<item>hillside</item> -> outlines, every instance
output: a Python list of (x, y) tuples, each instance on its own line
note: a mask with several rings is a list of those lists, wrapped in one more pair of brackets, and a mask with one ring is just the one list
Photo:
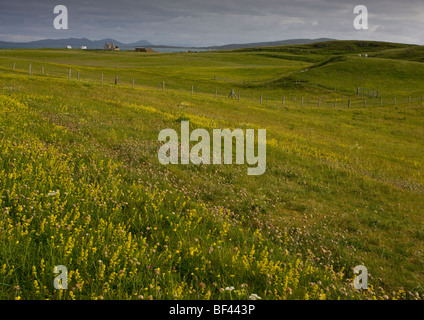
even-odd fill
[[(316, 44), (253, 48), (225, 51), (172, 54), (67, 50), (0, 50), (0, 261), (8, 261), (0, 266), (1, 298), (44, 299), (249, 299), (253, 293), (264, 299), (417, 299), (423, 296), (424, 264), (423, 201), (424, 127), (424, 64), (417, 60), (419, 47), (390, 43), (332, 41)], [(158, 162), (159, 132), (167, 127), (180, 131), (181, 121), (190, 121), (190, 131), (200, 127), (210, 132), (216, 128), (267, 129), (267, 171), (261, 176), (247, 176), (247, 165), (162, 165)], [(70, 290), (62, 292), (51, 287), (53, 265), (66, 265), (70, 271)], [(364, 264), (370, 273), (368, 290), (359, 291), (352, 287), (353, 267)], [(357, 87), (379, 91), (379, 98), (371, 97), (368, 91), (357, 94)], [(238, 94), (238, 99), (228, 98), (232, 89)], [(357, 56), (368, 52), (368, 58)]]

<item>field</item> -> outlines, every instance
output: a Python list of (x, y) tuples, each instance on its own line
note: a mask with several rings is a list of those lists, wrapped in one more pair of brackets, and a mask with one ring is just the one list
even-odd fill
[[(258, 296), (263, 299), (421, 299), (424, 294), (424, 103), (424, 48), (419, 46), (375, 42), (335, 41), (326, 43), (226, 51), (170, 54), (68, 50), (0, 50), (0, 299), (254, 299)], [(190, 129), (267, 129), (267, 170), (262, 176), (248, 176), (246, 165), (161, 165), (158, 160), (158, 134), (162, 129), (173, 128), (179, 133), (181, 120), (190, 120)], [(353, 287), (353, 268), (361, 263), (369, 269), (369, 290), (358, 290)], [(53, 268), (59, 265), (68, 268), (68, 290), (55, 290)], [(228, 98), (232, 89), (240, 98)]]

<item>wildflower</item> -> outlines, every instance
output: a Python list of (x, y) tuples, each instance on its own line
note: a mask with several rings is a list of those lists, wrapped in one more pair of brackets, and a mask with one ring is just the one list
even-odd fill
[(249, 296), (249, 300), (261, 300), (262, 298), (256, 294), (252, 293), (254, 294), (252, 294)]
[(235, 289), (232, 285), (231, 287), (226, 287), (225, 290), (227, 291), (231, 291)]
[(48, 197), (55, 196), (59, 193), (58, 189), (57, 191), (50, 191), (47, 195)]
[(202, 288), (205, 287), (205, 283), (202, 282), (198, 285)]

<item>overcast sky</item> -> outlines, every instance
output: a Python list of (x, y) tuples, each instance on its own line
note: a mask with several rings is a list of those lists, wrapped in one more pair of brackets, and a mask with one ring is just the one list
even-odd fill
[[(93, 40), (111, 38), (127, 43), (144, 39), (156, 44), (162, 44), (202, 46), (252, 42), (273, 41), (297, 38), (316, 38), (325, 37), (339, 39), (362, 39), (424, 44), (424, 0), (233, 0), (61, 0), (31, 1), (27, 0), (0, 0), (0, 40), (22, 42), (50, 38), (84, 37)], [(356, 30), (353, 26), (354, 15), (353, 10), (356, 5), (366, 5), (369, 12), (369, 30)], [(57, 30), (52, 26), (55, 15), (52, 11), (56, 5), (64, 5), (68, 8), (69, 30)]]

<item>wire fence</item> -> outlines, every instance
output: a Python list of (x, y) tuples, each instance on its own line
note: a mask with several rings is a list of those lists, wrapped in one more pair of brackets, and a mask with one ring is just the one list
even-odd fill
[[(168, 80), (156, 81), (158, 74), (154, 77), (146, 77), (144, 73), (142, 75), (130, 69), (120, 69), (102, 68), (102, 73), (98, 68), (69, 66), (58, 64), (38, 62), (32, 63), (9, 63), (0, 67), (4, 72), (13, 72), (19, 74), (26, 74), (30, 76), (41, 76), (65, 79), (69, 81), (84, 81), (99, 85), (112, 85), (130, 88), (147, 88), (151, 90), (156, 89), (163, 92), (175, 90), (188, 93), (192, 96), (206, 96), (213, 99), (226, 98), (238, 101), (246, 101), (254, 104), (273, 107), (285, 107), (289, 106), (326, 108), (330, 107), (339, 108), (382, 107), (402, 105), (424, 105), (424, 95), (383, 96), (378, 89), (362, 88), (358, 87), (349, 94), (328, 88), (322, 87), (315, 83), (316, 88), (322, 88), (325, 92), (321, 95), (306, 96), (298, 95), (278, 95), (274, 92), (258, 94), (258, 89), (245, 90), (232, 88), (233, 82), (224, 84), (221, 82), (219, 88), (211, 89), (211, 82), (219, 80), (216, 76), (208, 82), (207, 88), (203, 89), (198, 85), (184, 86), (176, 80)], [(293, 87), (302, 87), (303, 83), (293, 79)], [(281, 87), (290, 86), (285, 80)]]

